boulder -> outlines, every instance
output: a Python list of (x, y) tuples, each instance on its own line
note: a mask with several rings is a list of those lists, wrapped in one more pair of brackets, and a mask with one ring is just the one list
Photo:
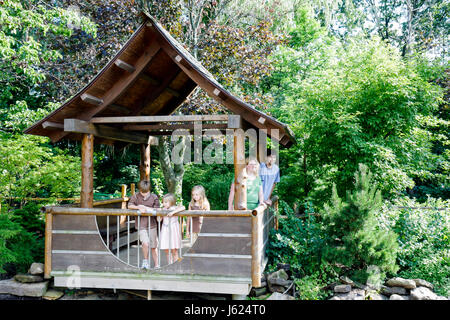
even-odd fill
[(388, 298), (384, 295), (380, 294), (375, 291), (368, 291), (367, 293), (366, 291), (365, 299), (368, 300), (388, 300)]
[(365, 300), (365, 291), (361, 289), (355, 289), (347, 293), (339, 293), (337, 294), (332, 298), (329, 300)]
[(43, 277), (39, 275), (23, 274), (18, 274), (14, 276), (14, 280), (15, 280), (22, 283), (30, 283), (43, 282), (44, 280), (44, 278)]
[(351, 285), (336, 285), (334, 288), (334, 292), (337, 293), (347, 293), (351, 291)]
[(285, 285), (289, 286), (292, 282), (287, 282), (289, 277), (284, 269), (281, 269), (277, 271), (272, 273), (267, 276), (267, 283), (268, 287), (271, 292), (279, 292), (283, 293), (286, 289)]
[(256, 288), (252, 288), (251, 291), (251, 295), (254, 296), (261, 296), (267, 293), (267, 287), (260, 287)]
[(398, 277), (394, 277), (396, 278), (389, 279), (386, 283), (388, 286), (393, 287), (402, 287), (408, 289), (412, 289), (416, 288), (416, 284), (414, 280), (406, 279)]
[(434, 287), (433, 284), (429, 283), (429, 282), (422, 279), (413, 279), (414, 283), (415, 282), (417, 287), (426, 287), (432, 290), (433, 290)]
[(43, 299), (48, 300), (56, 300), (60, 298), (64, 295), (64, 292), (57, 290), (53, 289), (49, 289), (43, 296)]
[(342, 283), (348, 285), (354, 286), (355, 284), (355, 282), (349, 278), (345, 276), (342, 276), (339, 278)]
[(48, 281), (35, 283), (23, 283), (16, 281), (13, 279), (8, 279), (0, 281), (0, 293), (9, 294), (19, 296), (37, 297), (41, 297), (46, 293), (48, 286)]
[(270, 280), (271, 285), (276, 285), (285, 287), (286, 289), (290, 287), (293, 281), (289, 280), (280, 279), (275, 278)]
[(270, 297), (265, 300), (295, 300), (295, 298), (289, 295), (280, 293), (278, 292), (274, 292)]
[(42, 263), (32, 263), (32, 264), (29, 269), (28, 273), (32, 275), (42, 275), (44, 272), (44, 264)]
[(390, 296), (390, 295), (394, 294), (401, 295), (405, 295), (408, 293), (406, 288), (400, 287), (391, 287), (381, 286), (380, 291), (382, 294)]
[(390, 300), (409, 300), (409, 297), (408, 296), (404, 296), (396, 294), (392, 294), (389, 299)]
[(438, 299), (436, 294), (426, 287), (418, 287), (416, 288), (411, 290), (410, 296), (411, 300), (436, 300)]

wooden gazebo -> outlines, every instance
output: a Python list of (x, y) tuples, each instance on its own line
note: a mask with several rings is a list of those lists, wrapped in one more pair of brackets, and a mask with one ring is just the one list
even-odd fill
[[(292, 133), (286, 125), (249, 105), (228, 92), (151, 16), (146, 16), (143, 23), (111, 61), (80, 91), (56, 110), (27, 129), (25, 133), (50, 137), (52, 142), (68, 139), (82, 141), (82, 187), (79, 207), (46, 207), (46, 248), (45, 265), (47, 277), (54, 276), (55, 286), (68, 286), (75, 275), (80, 287), (225, 293), (241, 295), (247, 294), (252, 286), (258, 286), (261, 273), (265, 264), (264, 254), (267, 243), (269, 228), (273, 226), (273, 209), (261, 207), (251, 211), (246, 208), (246, 188), (244, 172), (245, 144), (244, 129), (259, 129), (283, 146), (288, 147), (295, 143)], [(183, 211), (178, 216), (204, 216), (205, 220), (197, 241), (184, 250), (181, 260), (156, 270), (144, 271), (119, 255), (120, 248), (125, 245), (129, 248), (137, 240), (130, 237), (129, 229), (126, 238), (118, 222), (119, 216), (165, 215), (164, 209), (145, 214), (135, 210), (128, 210), (125, 191), (119, 200), (93, 202), (93, 143), (115, 145), (138, 144), (141, 151), (141, 179), (150, 179), (150, 145), (157, 143), (158, 136), (172, 134), (174, 130), (182, 128), (192, 133), (196, 123), (203, 123), (202, 129), (232, 130), (234, 141), (233, 155), (235, 171), (235, 210)], [(231, 114), (201, 115), (172, 115), (198, 85), (211, 97), (223, 105)], [(265, 150), (265, 137), (259, 141), (260, 150)], [(111, 232), (116, 232), (116, 237), (111, 237)]]

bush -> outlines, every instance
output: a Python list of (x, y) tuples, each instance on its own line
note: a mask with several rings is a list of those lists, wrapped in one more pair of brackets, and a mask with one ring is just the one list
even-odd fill
[(316, 272), (311, 275), (306, 276), (295, 280), (295, 284), (298, 292), (298, 296), (300, 300), (323, 300), (329, 297), (332, 294), (328, 291), (323, 290), (324, 287), (328, 285), (329, 279), (323, 277), (323, 272)]
[(350, 271), (348, 275), (356, 277), (358, 281), (365, 282), (369, 275), (369, 270), (376, 266), (382, 279), (386, 273), (395, 273), (399, 267), (395, 264), (398, 247), (395, 233), (387, 229), (383, 229), (376, 219), (377, 212), (381, 209), (382, 203), (381, 193), (372, 184), (372, 176), (365, 165), (360, 165), (360, 169), (355, 175), (355, 190), (348, 192), (345, 201), (338, 196), (335, 184), (333, 188), (333, 193), (331, 202), (325, 205), (322, 212), (325, 232), (327, 237), (323, 253), (324, 259), (331, 264)]
[(29, 266), (33, 262), (42, 262), (44, 251), (44, 234), (45, 224), (39, 210), (39, 205), (35, 204), (28, 204), (21, 209), (12, 210), (8, 212), (4, 209), (0, 215), (0, 273), (6, 273), (10, 274), (18, 272), (26, 272)]
[[(378, 218), (382, 223), (391, 228), (398, 234), (398, 240), (399, 248), (397, 262), (400, 267), (398, 275), (407, 278), (420, 278), (429, 281), (435, 285), (435, 291), (439, 294), (446, 296), (450, 296), (450, 282), (449, 278), (450, 270), (450, 210), (437, 210), (431, 208), (446, 208), (450, 207), (450, 200), (445, 201), (430, 198), (423, 204), (411, 199), (405, 198), (399, 199), (385, 205)], [(404, 209), (397, 207), (409, 207)]]
[[(312, 214), (303, 220), (298, 217), (285, 201), (280, 200), (279, 207), (279, 213), (284, 218), (279, 220), (279, 231), (272, 229), (270, 233), (270, 239), (267, 251), (269, 262), (269, 269), (274, 269), (278, 263), (289, 263), (293, 272), (296, 277), (302, 277), (313, 273), (321, 267), (321, 251), (324, 237), (320, 225)], [(310, 208), (308, 205), (306, 211)]]

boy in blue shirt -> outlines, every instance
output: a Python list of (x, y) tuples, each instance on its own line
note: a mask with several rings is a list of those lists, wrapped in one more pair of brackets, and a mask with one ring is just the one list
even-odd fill
[(260, 169), (260, 176), (262, 183), (264, 198), (264, 202), (268, 205), (272, 204), (271, 200), (272, 193), (275, 187), (276, 183), (280, 182), (280, 171), (278, 165), (276, 165), (276, 154), (272, 153), (266, 157), (266, 162), (261, 162)]

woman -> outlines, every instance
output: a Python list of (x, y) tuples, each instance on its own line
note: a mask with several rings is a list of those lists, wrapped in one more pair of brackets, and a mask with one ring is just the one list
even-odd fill
[[(262, 182), (259, 176), (259, 165), (258, 161), (254, 158), (248, 158), (246, 162), (247, 182), (247, 209), (252, 210), (260, 205), (264, 205), (264, 198), (263, 193)], [(234, 199), (235, 189), (234, 178), (231, 185), (230, 192), (228, 202), (228, 210), (233, 210), (234, 208), (233, 203)]]

